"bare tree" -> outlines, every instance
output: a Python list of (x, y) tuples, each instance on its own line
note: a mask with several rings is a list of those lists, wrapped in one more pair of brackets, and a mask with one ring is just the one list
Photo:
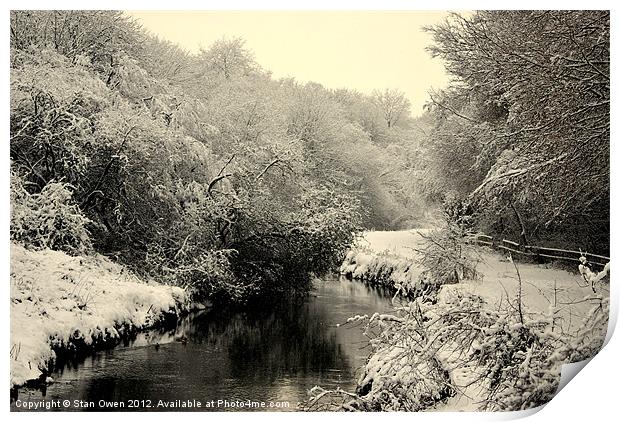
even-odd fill
[(409, 101), (402, 92), (396, 89), (390, 89), (388, 88), (383, 91), (373, 90), (372, 99), (374, 104), (381, 112), (388, 128), (391, 128), (408, 116), (410, 109), (410, 103)]
[(206, 66), (208, 70), (212, 71), (226, 79), (230, 79), (234, 75), (239, 74), (243, 75), (248, 73), (258, 67), (254, 60), (252, 53), (245, 48), (245, 40), (239, 37), (230, 39), (223, 38), (215, 42), (206, 50), (201, 50), (200, 58)]

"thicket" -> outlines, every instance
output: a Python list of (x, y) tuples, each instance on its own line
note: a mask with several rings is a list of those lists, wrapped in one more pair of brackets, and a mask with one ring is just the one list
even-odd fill
[(610, 115), (609, 38), (610, 23), (608, 11), (481, 11), (468, 15), (453, 14), (442, 23), (427, 29), (434, 40), (428, 51), (442, 60), (453, 79), (448, 87), (432, 94), (427, 114), (416, 123), (425, 130), (417, 181), (435, 201), (462, 204), (460, 211), (471, 217), (479, 230), (526, 244), (542, 243), (606, 254), (609, 250)]
[(470, 400), (474, 409), (488, 411), (509, 411), (530, 409), (546, 403), (553, 398), (558, 388), (562, 364), (590, 359), (602, 349), (608, 326), (609, 299), (594, 295), (585, 299), (592, 305), (579, 324), (563, 321), (560, 314), (564, 305), (551, 306), (547, 314), (522, 312), (519, 295), (492, 306), (479, 296), (463, 290), (443, 290), (440, 301), (430, 303), (426, 297), (420, 297), (404, 306), (396, 307), (393, 313), (356, 316), (349, 319), (346, 324), (365, 324), (365, 333), (369, 337), (372, 351), (359, 379), (357, 391), (353, 393), (342, 390), (326, 390), (317, 386), (311, 390), (311, 398), (303, 405), (307, 410), (382, 411), (419, 411), (437, 408), (447, 404), (451, 398), (457, 395), (463, 400)]
[(241, 39), (222, 39), (195, 55), (147, 33), (121, 12), (93, 11), (16, 11), (11, 13), (11, 166), (14, 173), (12, 239), (36, 248), (53, 248), (79, 254), (91, 249), (115, 258), (141, 274), (191, 288), (200, 296), (243, 302), (256, 295), (307, 291), (311, 272), (320, 273), (339, 265), (356, 232), (362, 228), (402, 228), (422, 207), (408, 207), (412, 199), (406, 177), (411, 168), (398, 149), (409, 140), (409, 104), (398, 91), (387, 91), (368, 96), (346, 90), (328, 90), (315, 83), (301, 84), (291, 79), (275, 80), (257, 64)]

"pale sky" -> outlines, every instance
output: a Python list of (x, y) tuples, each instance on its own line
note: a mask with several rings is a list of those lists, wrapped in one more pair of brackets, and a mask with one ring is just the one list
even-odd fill
[(443, 12), (406, 11), (402, 12), (307, 12), (241, 11), (237, 12), (217, 11), (135, 11), (127, 13), (138, 19), (147, 30), (177, 44), (191, 52), (197, 52), (201, 46), (206, 48), (214, 41), (223, 37), (243, 37), (246, 41), (246, 47), (254, 53), (256, 61), (266, 70), (270, 70), (275, 78), (292, 77), (301, 82), (315, 81), (329, 88), (351, 88), (368, 94), (374, 89), (397, 88), (404, 92), (412, 103), (412, 115), (419, 115), (428, 97), (428, 89), (445, 87), (449, 80), (439, 59), (432, 59), (424, 49), (430, 42), (430, 35), (421, 30), (422, 26), (440, 22), (448, 13)]

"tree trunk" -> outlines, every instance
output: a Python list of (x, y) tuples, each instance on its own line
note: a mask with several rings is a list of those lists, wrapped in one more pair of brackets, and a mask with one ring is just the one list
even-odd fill
[(519, 224), (521, 231), (520, 235), (522, 244), (523, 248), (524, 247), (530, 244), (529, 243), (527, 236), (525, 227), (522, 218), (520, 214), (516, 208), (513, 202), (510, 202), (510, 205), (516, 216), (518, 224)]

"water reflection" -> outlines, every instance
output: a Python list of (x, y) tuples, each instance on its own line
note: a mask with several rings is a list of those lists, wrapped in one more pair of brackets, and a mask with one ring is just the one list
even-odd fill
[[(203, 402), (220, 399), (231, 400), (288, 401), (293, 411), (300, 401), (307, 399), (307, 391), (315, 385), (353, 390), (355, 386), (356, 371), (365, 361), (368, 351), (361, 327), (336, 327), (352, 315), (385, 311), (391, 307), (389, 295), (358, 282), (341, 279), (315, 280), (315, 289), (309, 299), (276, 305), (265, 305), (261, 310), (230, 313), (211, 311), (194, 314), (184, 319), (174, 330), (149, 332), (138, 335), (128, 346), (98, 353), (81, 363), (65, 367), (54, 375), (56, 382), (47, 388), (46, 399), (97, 401), (139, 400), (166, 401), (195, 399)], [(41, 399), (41, 391), (22, 389), (19, 399)], [(218, 408), (206, 410), (233, 410)], [(98, 407), (89, 410), (104, 410)]]

